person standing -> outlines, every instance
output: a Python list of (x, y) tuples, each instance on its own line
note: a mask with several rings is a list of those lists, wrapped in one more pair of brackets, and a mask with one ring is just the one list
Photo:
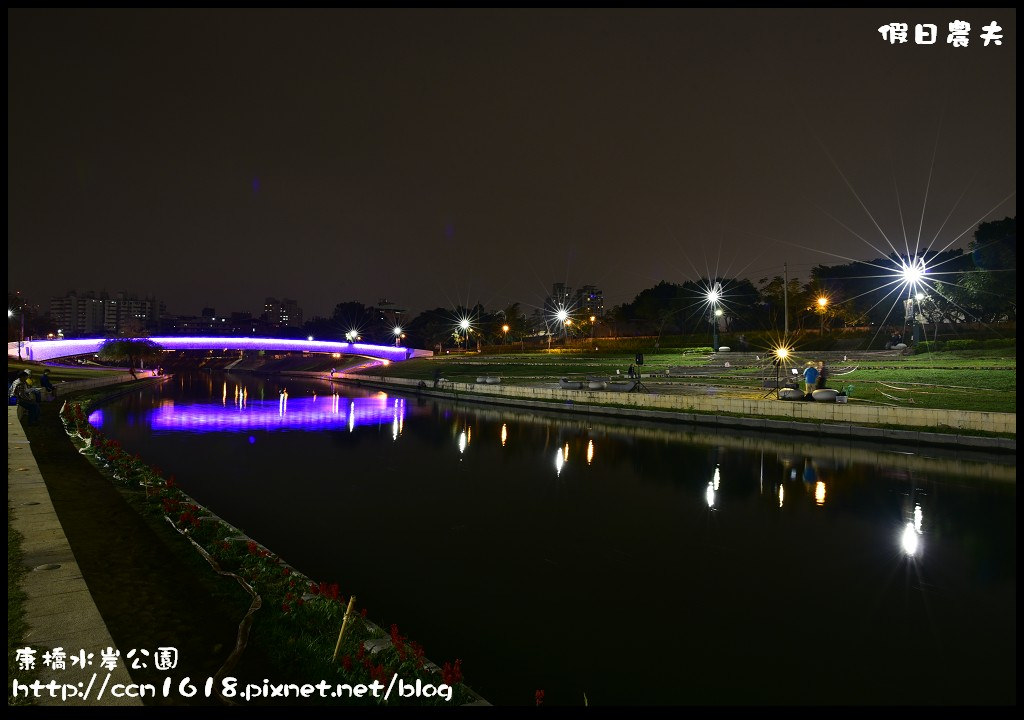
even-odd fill
[(818, 371), (814, 363), (809, 362), (803, 373), (805, 385), (805, 394), (810, 395), (815, 388), (818, 378)]
[(829, 376), (827, 369), (823, 361), (819, 361), (817, 364), (817, 371), (818, 375), (816, 380), (815, 389), (822, 389), (826, 387), (826, 383)]

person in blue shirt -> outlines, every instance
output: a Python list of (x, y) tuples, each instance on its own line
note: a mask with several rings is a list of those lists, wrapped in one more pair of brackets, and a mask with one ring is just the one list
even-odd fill
[(808, 365), (804, 371), (805, 391), (809, 396), (815, 388), (819, 374), (816, 366), (812, 363), (808, 363)]

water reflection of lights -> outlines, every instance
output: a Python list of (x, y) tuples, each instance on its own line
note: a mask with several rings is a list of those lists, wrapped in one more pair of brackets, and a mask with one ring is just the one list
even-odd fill
[(817, 481), (815, 488), (815, 498), (816, 504), (820, 506), (825, 503), (826, 494), (826, 490), (825, 483), (821, 481)]
[(556, 453), (555, 462), (556, 474), (560, 476), (561, 471), (566, 461), (561, 450), (557, 450)]
[(713, 508), (715, 504), (715, 485), (714, 481), (709, 481), (706, 490), (706, 499), (708, 507)]
[[(297, 398), (288, 402), (287, 393), (282, 393), (276, 406), (270, 401), (256, 401), (252, 404), (247, 403), (247, 393), (243, 391), (239, 395), (239, 405), (231, 408), (214, 404), (196, 404), (176, 405), (170, 401), (164, 401), (150, 413), (150, 424), (155, 431), (186, 432), (227, 432), (257, 429), (273, 430), (286, 429), (301, 429), (314, 430), (347, 425), (350, 431), (358, 426), (381, 425), (397, 418), (401, 432), (405, 410), (404, 399), (394, 405), (376, 398), (358, 398), (350, 400), (348, 412), (340, 412), (340, 396), (334, 396), (331, 403), (314, 403), (311, 398)], [(90, 423), (102, 428), (103, 414), (95, 412), (90, 415)]]
[(779, 508), (783, 507), (784, 501), (784, 487), (781, 483), (778, 487), (778, 494)]
[(714, 472), (712, 481), (713, 485), (713, 489), (717, 491), (720, 486), (720, 468), (716, 465)]
[(918, 532), (916, 530), (913, 521), (908, 521), (901, 534), (901, 545), (905, 554), (909, 556), (914, 556), (917, 552), (919, 548)]
[(507, 429), (507, 424), (503, 424), (501, 428), (501, 444), (503, 448), (506, 444), (508, 432)]
[(914, 513), (913, 524), (916, 534), (922, 534), (923, 512), (922, 508), (920, 504), (915, 504)]
[(594, 455), (594, 442), (591, 438), (588, 443), (587, 452), (587, 464), (589, 465), (592, 463)]
[(568, 463), (569, 455), (569, 443), (567, 442), (564, 447), (563, 450), (563, 456), (564, 462)]
[(226, 380), (223, 384), (222, 399), (222, 405), (226, 405), (227, 385), (227, 384)]
[(464, 431), (459, 434), (458, 439), (458, 446), (460, 453), (464, 453), (467, 445), (467, 433)]
[(471, 427), (467, 427), (466, 436), (466, 445), (467, 445), (471, 444), (472, 434), (472, 429)]

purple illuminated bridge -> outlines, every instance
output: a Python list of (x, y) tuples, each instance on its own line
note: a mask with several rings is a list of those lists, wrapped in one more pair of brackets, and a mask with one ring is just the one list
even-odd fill
[[(396, 362), (416, 357), (430, 357), (433, 351), (358, 343), (326, 341), (247, 337), (150, 337), (142, 338), (156, 343), (166, 350), (254, 350), (325, 353), (363, 356)], [(28, 341), (22, 344), (22, 355), (31, 361), (44, 361), (77, 355), (98, 353), (106, 338)]]

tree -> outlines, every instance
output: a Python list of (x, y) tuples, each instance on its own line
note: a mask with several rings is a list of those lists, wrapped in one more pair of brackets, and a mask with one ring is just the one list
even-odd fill
[(154, 360), (162, 356), (162, 347), (153, 341), (146, 339), (111, 339), (104, 342), (98, 355), (101, 360), (115, 362), (126, 362), (129, 368), (142, 367), (145, 360)]
[(968, 309), (976, 319), (987, 322), (1002, 320), (1016, 321), (1016, 219), (1007, 217), (1003, 220), (980, 224), (968, 248), (973, 268), (962, 275), (958, 284), (967, 294), (962, 300), (969, 305)]

